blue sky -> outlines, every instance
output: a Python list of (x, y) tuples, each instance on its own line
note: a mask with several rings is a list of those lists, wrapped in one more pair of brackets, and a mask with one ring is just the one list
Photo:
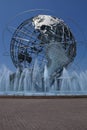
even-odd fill
[[(87, 0), (0, 0), (0, 65), (4, 64), (9, 68), (13, 70), (15, 70), (15, 68), (11, 60), (10, 56), (5, 56), (3, 55), (5, 51), (4, 48), (3, 41), (3, 35), (4, 29), (6, 25), (12, 17), (13, 17), (19, 13), (27, 10), (36, 9), (48, 9), (54, 11), (55, 16), (62, 18), (63, 20), (67, 22), (67, 23), (70, 27), (72, 31), (75, 35), (76, 39), (79, 43), (79, 48), (78, 55), (75, 61), (75, 65), (77, 66), (79, 65), (82, 70), (83, 70), (87, 69), (87, 53), (86, 49), (87, 39), (86, 35), (87, 33)], [(6, 34), (5, 38), (5, 43), (8, 48), (10, 44), (10, 41), (11, 37)], [(6, 39), (7, 39), (9, 40), (6, 41)]]

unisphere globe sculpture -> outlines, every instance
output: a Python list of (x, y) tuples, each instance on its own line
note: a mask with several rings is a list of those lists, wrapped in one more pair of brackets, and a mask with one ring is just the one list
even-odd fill
[(38, 60), (38, 64), (42, 72), (44, 68), (45, 63), (47, 65), (48, 71), (50, 76), (56, 76), (56, 77), (60, 75), (62, 71), (63, 67), (67, 67), (68, 64), (73, 61), (75, 56), (76, 56), (76, 44), (75, 39), (70, 29), (64, 22), (64, 21), (58, 18), (50, 16), (51, 15), (39, 15), (28, 19), (21, 23), (15, 31), (12, 37), (10, 47), (10, 52), (12, 60), (15, 66), (21, 68), (21, 69), (26, 68), (34, 69), (33, 68), (36, 59)]

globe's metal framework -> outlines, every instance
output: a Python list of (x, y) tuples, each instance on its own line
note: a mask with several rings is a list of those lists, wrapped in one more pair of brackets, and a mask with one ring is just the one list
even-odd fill
[[(63, 49), (64, 49), (67, 56), (69, 60), (68, 61), (65, 65), (66, 66), (71, 62), (73, 61), (75, 56), (76, 56), (76, 44), (75, 39), (70, 29), (69, 28), (62, 20), (58, 19), (59, 20), (57, 24), (52, 26), (52, 29), (50, 26), (46, 25), (43, 25), (39, 28), (41, 29), (35, 29), (34, 21), (32, 20), (36, 17), (31, 17), (33, 18), (28, 19), (21, 23), (15, 31), (12, 37), (10, 47), (10, 52), (12, 60), (15, 66), (23, 69), (24, 68), (30, 68), (32, 69), (34, 65), (36, 58), (39, 62), (38, 63), (41, 69), (42, 68), (43, 70), (43, 66), (49, 62), (46, 56), (47, 51), (47, 47), (49, 50), (49, 47), (50, 43), (56, 41), (59, 45), (60, 43)], [(63, 70), (62, 69), (64, 65), (60, 67), (59, 70)], [(52, 17), (54, 20), (58, 18), (55, 17)]]

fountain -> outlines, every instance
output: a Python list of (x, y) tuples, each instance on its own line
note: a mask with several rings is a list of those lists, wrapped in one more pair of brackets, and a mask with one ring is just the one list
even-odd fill
[[(79, 74), (73, 71), (72, 73), (69, 73), (64, 67), (62, 75), (57, 79), (54, 79), (55, 82), (52, 85), (48, 74), (47, 66), (45, 66), (44, 71), (44, 75), (41, 75), (41, 74), (39, 70), (37, 65), (37, 69), (35, 69), (31, 72), (32, 71), (27, 68), (25, 68), (21, 73), (19, 68), (16, 72), (13, 77), (13, 72), (12, 72), (4, 66), (0, 71), (0, 95), (23, 95), (27, 96), (36, 95), (69, 95), (87, 95), (87, 71), (79, 73)], [(60, 81), (60, 84), (58, 84), (58, 81)]]

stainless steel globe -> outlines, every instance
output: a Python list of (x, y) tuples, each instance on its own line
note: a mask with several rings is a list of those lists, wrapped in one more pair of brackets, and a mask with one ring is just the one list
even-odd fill
[(63, 67), (65, 67), (74, 60), (74, 58), (76, 55), (76, 44), (75, 39), (70, 29), (64, 22), (64, 21), (58, 18), (48, 15), (39, 15), (28, 19), (24, 21), (18, 26), (13, 35), (11, 41), (10, 48), (10, 52), (12, 60), (15, 66), (21, 68), (21, 69), (26, 68), (33, 69), (35, 62), (36, 58), (38, 60), (38, 64), (42, 72), (46, 63), (47, 66), (49, 75), (52, 76), (58, 76), (61, 74)]

